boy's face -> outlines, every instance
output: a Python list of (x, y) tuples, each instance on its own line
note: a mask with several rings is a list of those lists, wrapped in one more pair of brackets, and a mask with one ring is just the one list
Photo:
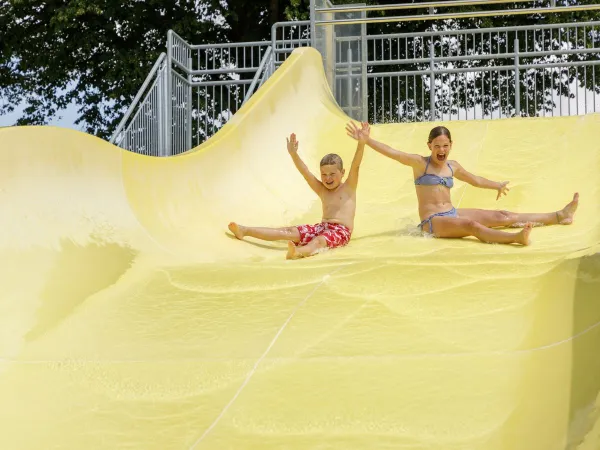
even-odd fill
[(321, 166), (321, 180), (326, 188), (332, 190), (337, 188), (341, 184), (342, 178), (344, 174), (344, 170), (340, 170), (336, 164), (326, 165)]
[(434, 139), (433, 139), (431, 143), (428, 143), (428, 146), (432, 153), (431, 161), (438, 164), (442, 164), (447, 161), (450, 152), (452, 148), (452, 144), (448, 137), (444, 135), (441, 135)]

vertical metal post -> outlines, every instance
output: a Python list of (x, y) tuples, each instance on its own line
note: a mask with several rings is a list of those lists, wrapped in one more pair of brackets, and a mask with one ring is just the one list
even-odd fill
[(271, 32), (271, 44), (272, 48), (273, 62), (272, 70), (274, 73), (274, 66), (277, 61), (277, 33), (278, 25), (279, 24), (275, 23), (272, 25)]
[(310, 0), (310, 29), (311, 47), (315, 48), (316, 46), (316, 29), (315, 25), (316, 17), (316, 0)]
[(166, 96), (164, 92), (165, 88), (164, 77), (165, 79), (165, 68), (167, 63), (165, 59), (163, 63), (163, 67), (159, 68), (157, 75), (156, 85), (157, 115), (157, 119), (158, 143), (156, 144), (157, 150), (157, 156), (161, 156), (164, 152), (163, 148), (165, 143), (164, 133), (165, 135), (165, 106), (164, 104)]
[[(361, 24), (361, 52), (360, 50), (361, 57), (361, 79), (362, 113), (362, 120), (366, 122), (368, 121), (368, 84), (367, 72), (368, 54), (367, 35), (366, 24)], [(361, 13), (362, 18), (366, 17), (366, 12)]]
[[(318, 32), (319, 40), (315, 42), (316, 48), (321, 54), (323, 61), (324, 68), (327, 81), (334, 95), (337, 99), (336, 86), (337, 66), (336, 45), (336, 26), (328, 26), (324, 28), (320, 28)], [(319, 18), (328, 20), (336, 18), (334, 14), (324, 14)]]
[[(191, 74), (188, 74), (187, 81), (188, 79), (186, 104), (187, 110), (185, 123), (186, 133), (186, 146), (185, 151), (191, 150), (192, 146), (192, 126), (193, 122), (192, 115), (192, 85), (193, 79)], [(192, 67), (191, 49), (188, 57), (187, 68), (191, 73)]]
[(516, 115), (520, 116), (521, 111), (520, 100), (520, 72), (519, 49), (519, 42), (518, 38), (514, 40), (515, 65), (515, 105)]
[(356, 118), (353, 115), (353, 106), (354, 108), (353, 101), (353, 56), (350, 43), (347, 52), (347, 101), (348, 108), (347, 115), (354, 119)]
[(435, 63), (434, 65), (435, 59), (435, 55), (434, 50), (435, 52), (434, 41), (434, 36), (431, 36), (430, 47), (429, 45), (430, 55), (430, 115), (430, 121), (435, 121), (435, 113), (436, 115), (435, 106)]
[(172, 94), (171, 90), (172, 82), (171, 78), (172, 76), (172, 70), (171, 66), (172, 58), (173, 37), (172, 30), (169, 30), (167, 40), (167, 55), (165, 73), (165, 88), (164, 92), (165, 96), (164, 133), (164, 151), (163, 156), (168, 156), (172, 154), (172, 143), (171, 145), (172, 137)]
[[(330, 30), (331, 35), (331, 39), (329, 40), (331, 44), (331, 51), (329, 55), (329, 65), (326, 72), (327, 78), (333, 95), (336, 100), (338, 100), (338, 81), (341, 75), (339, 71), (337, 66), (338, 60), (338, 49), (341, 56), (341, 45), (338, 41), (335, 26), (332, 26), (327, 29)], [(342, 57), (340, 56), (340, 62), (342, 62)]]

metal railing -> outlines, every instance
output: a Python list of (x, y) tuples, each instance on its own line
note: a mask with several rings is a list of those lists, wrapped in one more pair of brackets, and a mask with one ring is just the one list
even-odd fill
[[(440, 20), (523, 14), (547, 14), (600, 10), (600, 3), (557, 6), (554, 0), (546, 7), (505, 9), (447, 13), (440, 13), (437, 9), (447, 10), (455, 6), (491, 5), (503, 3), (527, 3), (527, 0), (452, 0), (380, 5), (359, 4), (335, 6), (323, 5), (323, 0), (311, 0), (311, 31), (316, 37), (312, 40), (323, 56), (329, 81), (337, 101), (346, 113), (356, 119), (374, 122), (480, 118), (573, 114), (600, 111), (598, 86), (595, 82), (599, 63), (598, 22), (466, 30), (451, 30), (452, 23)], [(438, 31), (384, 35), (367, 34), (366, 24), (426, 21), (434, 21)], [(409, 10), (429, 8), (429, 13), (400, 16), (367, 17), (367, 12), (387, 10)], [(550, 34), (542, 37), (542, 30)]]
[[(558, 6), (554, 5), (544, 7), (505, 9), (489, 11), (487, 10), (481, 11), (445, 13), (434, 13), (431, 6), (429, 14), (417, 15), (374, 17), (368, 17), (344, 19), (322, 19), (313, 21), (313, 27), (319, 27), (333, 25), (348, 25), (405, 22), (424, 21), (473, 18), (506, 16), (517, 15), (529, 15), (559, 13), (592, 11), (595, 10), (600, 10), (600, 4), (593, 4)], [(510, 1), (486, 0), (478, 1), (474, 0), (469, 2), (455, 2), (454, 5), (450, 2), (437, 2), (434, 4), (438, 7), (458, 6), (467, 4), (474, 5), (479, 4), (506, 3)], [(410, 8), (405, 4), (387, 5), (387, 10), (395, 9), (414, 9), (416, 4), (410, 4)], [(366, 12), (374, 9), (365, 6), (350, 9), (354, 12)], [(337, 11), (337, 8), (323, 8), (315, 11), (315, 13), (319, 13)], [(347, 10), (350, 8), (342, 8)]]
[(188, 150), (198, 145), (212, 136), (229, 120), (250, 97), (249, 92), (261, 86), (257, 83), (252, 84), (256, 77), (261, 75), (268, 59), (268, 54), (272, 52), (269, 42), (252, 42), (243, 44), (225, 44), (192, 46), (196, 53), (188, 72), (188, 81), (191, 91), (191, 96), (190, 139), (190, 145), (185, 148), (175, 148), (176, 153)]
[(164, 131), (162, 125), (165, 121), (163, 115), (166, 109), (163, 105), (165, 101), (164, 90), (166, 75), (166, 53), (161, 53), (124, 116), (111, 138), (110, 142), (128, 150), (147, 155), (158, 156), (164, 156), (164, 138), (162, 134)]
[(311, 46), (311, 37), (310, 33), (311, 21), (293, 21), (291, 22), (279, 22), (274, 24), (271, 31), (272, 41), (271, 45), (273, 49), (275, 69), (281, 65), (296, 48), (301, 47)]
[[(585, 23), (446, 31), (372, 36), (366, 38), (369, 47), (367, 64), (368, 92), (368, 119), (374, 122), (501, 118), (520, 116), (570, 115), (600, 111), (600, 22)], [(339, 69), (343, 70), (347, 63), (339, 63)]]
[[(521, 116), (571, 115), (600, 111), (600, 22), (593, 21), (564, 24), (462, 30), (448, 29), (416, 33), (367, 34), (367, 23), (398, 20), (389, 17), (369, 18), (367, 12), (377, 10), (428, 8), (430, 15), (401, 16), (402, 21), (439, 19), (451, 15), (435, 13), (435, 8), (485, 4), (524, 3), (531, 0), (455, 0), (377, 6), (357, 4), (334, 7), (329, 0), (311, 0), (311, 20), (275, 23), (272, 28), (271, 41), (237, 44), (191, 45), (171, 30), (167, 35), (167, 52), (159, 57), (110, 141), (129, 150), (148, 155), (163, 156), (175, 155), (191, 149), (217, 132), (264, 83), (297, 47), (314, 46), (322, 53), (327, 80), (340, 107), (352, 118), (376, 123), (439, 120), (502, 118)], [(504, 9), (501, 15), (510, 15), (513, 11), (596, 10), (600, 4), (559, 7), (553, 2), (546, 8)], [(467, 13), (453, 13), (452, 17), (478, 17), (491, 11), (476, 11)], [(449, 28), (453, 25), (446, 22), (436, 25)]]
[(244, 98), (244, 103), (249, 100), (249, 99), (256, 90), (261, 87), (264, 82), (272, 75), (275, 69), (275, 63), (273, 51), (273, 47), (269, 47), (265, 53), (254, 78), (251, 83)]
[(351, 5), (335, 6), (330, 3), (325, 7), (316, 7), (314, 12), (319, 13), (324, 12), (331, 13), (354, 12), (361, 12), (397, 10), (411, 10), (418, 9), (445, 8), (463, 6), (474, 6), (498, 4), (530, 3), (535, 0), (445, 0), (434, 2), (427, 2), (394, 4), (374, 5)]
[(151, 156), (169, 156), (182, 153), (198, 145), (218, 131), (239, 109), (275, 70), (272, 47), (269, 42), (255, 42), (235, 44), (191, 45), (171, 30), (167, 38), (167, 53), (160, 56), (110, 140), (124, 149)]

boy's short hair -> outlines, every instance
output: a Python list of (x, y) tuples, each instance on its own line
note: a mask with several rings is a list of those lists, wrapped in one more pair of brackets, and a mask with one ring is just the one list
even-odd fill
[(343, 170), (343, 162), (340, 156), (336, 154), (331, 153), (326, 155), (321, 159), (320, 164), (321, 167), (327, 165), (336, 165), (340, 171)]

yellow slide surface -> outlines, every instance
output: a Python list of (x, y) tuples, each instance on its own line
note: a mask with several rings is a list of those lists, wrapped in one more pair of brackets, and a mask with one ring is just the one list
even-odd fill
[[(326, 82), (319, 53), (311, 49), (298, 50), (214, 138), (192, 151), (172, 158), (153, 158), (127, 152), (88, 134), (54, 127), (0, 128), (0, 449), (234, 449), (599, 450), (600, 436), (600, 116), (447, 122), (454, 139), (452, 158), (477, 175), (512, 182), (509, 195), (496, 202), (496, 193), (458, 183), (453, 191), (454, 206), (541, 212), (560, 210), (579, 191), (581, 198), (574, 225), (534, 228), (530, 247), (487, 245), (472, 239), (450, 240), (428, 238), (417, 233), (417, 203), (411, 170), (367, 148), (361, 169), (355, 230), (349, 246), (302, 260), (285, 261), (286, 244), (233, 239), (226, 228), (230, 221), (259, 226), (283, 226), (320, 222), (320, 203), (294, 166), (286, 150), (286, 135), (297, 133), (302, 158), (316, 174), (321, 156), (337, 151), (349, 166), (357, 144), (344, 134), (347, 118), (335, 103)], [(438, 123), (374, 125), (372, 135), (396, 148), (425, 155), (428, 131)]]

